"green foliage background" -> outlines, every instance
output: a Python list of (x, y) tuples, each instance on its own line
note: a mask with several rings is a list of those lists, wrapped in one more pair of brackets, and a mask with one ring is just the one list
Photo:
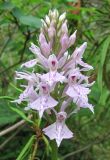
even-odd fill
[[(11, 132), (0, 137), (0, 160), (28, 160), (33, 147), (34, 136), (34, 132), (29, 124), (31, 123), (27, 118), (21, 106), (17, 106), (10, 104), (10, 101), (17, 98), (21, 90), (16, 87), (21, 83), (15, 81), (15, 70), (20, 70), (21, 63), (30, 59), (34, 57), (33, 56), (28, 49), (31, 42), (37, 43), (37, 40), (41, 24), (40, 19), (45, 17), (44, 16), (48, 13), (49, 9), (57, 8), (60, 13), (67, 11), (67, 17), (69, 24), (70, 33), (76, 29), (78, 30), (77, 39), (75, 45), (80, 45), (83, 41), (88, 41), (88, 46), (84, 56), (85, 61), (94, 66), (94, 70), (88, 73), (90, 76), (90, 81), (96, 80), (96, 82), (92, 89), (90, 96), (90, 101), (95, 107), (95, 113), (94, 115), (87, 109), (80, 110), (78, 114), (72, 116), (67, 122), (74, 134), (74, 138), (70, 140), (63, 140), (62, 144), (58, 152), (58, 160), (110, 160), (110, 0), (81, 0), (81, 7), (78, 9), (69, 4), (76, 0), (6, 0), (0, 1), (0, 2), (0, 129), (1, 131), (13, 125), (22, 119), (26, 119), (27, 124), (22, 126)], [(45, 142), (41, 140), (39, 144), (36, 156), (42, 160), (54, 160), (49, 142), (45, 138)], [(78, 11), (73, 13), (74, 9)]]

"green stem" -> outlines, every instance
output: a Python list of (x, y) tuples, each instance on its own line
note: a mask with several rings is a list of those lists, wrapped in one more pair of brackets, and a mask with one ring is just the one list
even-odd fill
[(58, 160), (58, 148), (55, 141), (51, 141), (51, 145), (52, 151), (51, 156), (51, 160)]
[(34, 145), (33, 154), (32, 152), (31, 160), (35, 160), (35, 158), (38, 146), (38, 142), (36, 141)]

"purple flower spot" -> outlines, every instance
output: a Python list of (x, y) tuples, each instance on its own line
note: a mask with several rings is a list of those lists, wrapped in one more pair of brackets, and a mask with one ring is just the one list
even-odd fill
[(54, 61), (51, 62), (54, 67), (56, 63), (55, 61)]

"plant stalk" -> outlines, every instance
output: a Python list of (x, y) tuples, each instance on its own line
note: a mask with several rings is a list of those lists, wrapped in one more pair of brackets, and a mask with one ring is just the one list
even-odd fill
[(31, 160), (35, 160), (35, 158), (38, 146), (38, 142), (36, 141), (34, 145), (33, 152), (31, 158)]
[(58, 148), (55, 141), (52, 141), (51, 144), (52, 151), (51, 154), (51, 160), (58, 160)]

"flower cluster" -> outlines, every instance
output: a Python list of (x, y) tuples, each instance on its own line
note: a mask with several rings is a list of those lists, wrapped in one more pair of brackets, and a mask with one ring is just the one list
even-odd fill
[[(39, 42), (39, 47), (32, 43), (30, 47), (30, 51), (34, 53), (35, 58), (23, 64), (22, 63), (22, 67), (29, 68), (34, 67), (38, 65), (44, 70), (44, 73), (40, 74), (33, 71), (31, 74), (29, 71), (21, 72), (16, 72), (16, 79), (24, 79), (28, 82), (26, 86), (22, 85), (26, 89), (20, 94), (19, 99), (13, 101), (20, 104), (23, 101), (27, 101), (27, 107), (25, 107), (25, 110), (33, 109), (31, 110), (37, 110), (40, 118), (44, 118), (45, 112), (48, 114), (55, 114), (56, 118), (56, 122), (43, 129), (44, 134), (48, 136), (51, 140), (56, 139), (58, 147), (63, 139), (68, 139), (73, 137), (73, 133), (69, 129), (65, 123), (65, 122), (73, 113), (77, 113), (80, 108), (89, 108), (94, 113), (94, 109), (92, 105), (93, 104), (89, 104), (88, 99), (88, 95), (90, 92), (90, 86), (92, 86), (94, 82), (89, 84), (89, 77), (83, 74), (85, 72), (94, 68), (83, 61), (83, 54), (88, 44), (85, 42), (79, 47), (77, 47), (73, 53), (69, 55), (68, 49), (75, 43), (77, 30), (71, 35), (69, 36), (66, 17), (66, 13), (59, 15), (58, 10), (52, 10), (54, 11), (49, 11), (49, 13), (42, 22), (42, 25), (39, 37), (38, 44)], [(66, 110), (72, 103), (76, 104), (76, 109), (68, 113)]]

